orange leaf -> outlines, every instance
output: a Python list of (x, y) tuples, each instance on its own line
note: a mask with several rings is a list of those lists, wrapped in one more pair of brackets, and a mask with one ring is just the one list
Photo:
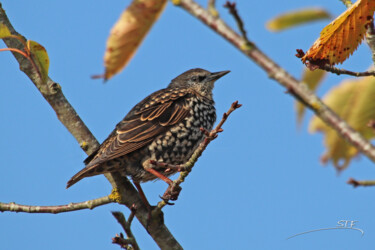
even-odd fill
[(372, 21), (375, 8), (375, 0), (359, 0), (322, 30), (320, 36), (301, 59), (305, 64), (307, 60), (313, 63), (326, 62), (332, 65), (343, 62), (354, 52), (365, 36), (366, 30), (366, 26)]
[(132, 57), (140, 44), (148, 32), (163, 10), (168, 0), (134, 0), (131, 4), (122, 14), (120, 18), (111, 30), (111, 33), (107, 41), (107, 46), (104, 58), (105, 68), (105, 73), (104, 78), (107, 80), (123, 69)]

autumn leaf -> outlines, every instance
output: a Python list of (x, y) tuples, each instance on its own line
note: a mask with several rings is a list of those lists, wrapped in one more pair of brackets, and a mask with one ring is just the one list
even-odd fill
[(36, 42), (28, 39), (27, 43), (27, 47), (29, 51), (32, 56), (32, 60), (33, 60), (40, 74), (42, 81), (46, 81), (48, 77), (49, 63), (49, 58), (46, 50), (43, 46)]
[(111, 30), (111, 33), (107, 41), (107, 48), (104, 56), (105, 72), (104, 77), (106, 81), (124, 68), (130, 60), (146, 35), (160, 15), (166, 5), (167, 0), (134, 0), (131, 4), (122, 14), (120, 18)]
[(328, 63), (332, 65), (343, 62), (354, 52), (365, 36), (366, 30), (366, 26), (371, 22), (372, 22), (375, 9), (375, 0), (359, 0), (322, 30), (319, 37), (312, 46), (301, 59), (305, 63), (308, 61), (313, 64)]
[[(302, 78), (302, 82), (307, 85), (307, 86), (311, 91), (315, 92), (315, 91), (324, 78), (326, 74), (326, 71), (318, 69), (313, 71), (312, 71), (305, 67), (304, 72)], [(298, 101), (295, 102), (295, 107), (297, 114), (297, 124), (301, 124), (306, 108), (305, 110), (305, 105)]]
[[(354, 129), (367, 139), (371, 139), (375, 137), (375, 134), (373, 130), (367, 126), (370, 120), (375, 120), (375, 104), (374, 100), (375, 94), (375, 77), (366, 77), (359, 80), (347, 80), (343, 82), (338, 86), (332, 89), (323, 99), (326, 104), (331, 108)], [(323, 155), (322, 159), (324, 163), (331, 161), (338, 170), (343, 170), (348, 166), (352, 158), (358, 154), (358, 150), (340, 137), (339, 137), (335, 131), (315, 116), (311, 121), (309, 130), (312, 132), (320, 131), (324, 133), (324, 143), (327, 149), (326, 153)]]
[(18, 40), (26, 47), (22, 50), (14, 48), (8, 48), (0, 49), (0, 51), (9, 51), (16, 52), (22, 55), (30, 61), (35, 69), (37, 70), (40, 77), (41, 77), (42, 81), (46, 81), (48, 77), (49, 62), (49, 58), (47, 53), (44, 47), (35, 41), (29, 40), (25, 43), (24, 38), (18, 35), (12, 35), (8, 28), (4, 24), (0, 24), (0, 39), (7, 38), (12, 38)]
[(319, 20), (326, 19), (330, 19), (330, 14), (323, 9), (319, 8), (305, 8), (307, 9), (298, 10), (289, 12), (282, 14), (271, 20), (266, 23), (266, 28), (271, 31), (281, 31), (292, 27)]

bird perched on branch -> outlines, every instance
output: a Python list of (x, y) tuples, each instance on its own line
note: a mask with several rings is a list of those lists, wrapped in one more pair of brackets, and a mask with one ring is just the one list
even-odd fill
[(215, 81), (231, 71), (212, 72), (197, 68), (185, 72), (171, 81), (167, 88), (154, 92), (134, 107), (117, 126), (114, 130), (95, 152), (90, 155), (84, 162), (86, 166), (68, 181), (67, 188), (86, 177), (112, 172), (119, 172), (124, 175), (131, 177), (136, 186), (140, 188), (139, 183), (159, 178), (170, 184), (171, 182), (167, 176), (176, 173), (172, 170), (168, 171), (164, 168), (158, 167), (152, 164), (150, 160), (176, 165), (186, 163), (204, 138), (204, 134), (200, 128), (210, 131), (216, 119), (216, 112), (212, 92)]

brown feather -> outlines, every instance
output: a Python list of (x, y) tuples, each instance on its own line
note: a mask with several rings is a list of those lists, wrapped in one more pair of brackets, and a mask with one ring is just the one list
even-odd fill
[[(166, 94), (165, 90), (156, 92), (145, 99), (132, 110), (117, 126), (110, 136), (105, 140), (98, 151), (97, 151), (95, 156), (89, 156), (88, 159), (91, 158), (85, 169), (91, 169), (92, 166), (96, 166), (107, 161), (130, 153), (146, 145), (156, 138), (159, 135), (167, 131), (169, 127), (180, 122), (184, 119), (189, 116), (190, 112), (182, 97), (190, 93), (189, 89), (171, 89)], [(176, 99), (182, 99), (180, 101)], [(135, 112), (134, 110), (139, 110)]]

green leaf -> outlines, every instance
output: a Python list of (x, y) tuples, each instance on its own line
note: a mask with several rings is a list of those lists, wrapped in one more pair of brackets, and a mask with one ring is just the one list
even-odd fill
[(332, 17), (326, 10), (319, 8), (307, 8), (300, 10), (292, 11), (282, 14), (267, 22), (266, 27), (269, 31), (273, 31), (276, 32), (284, 30), (289, 28), (318, 20), (329, 19)]
[[(366, 77), (359, 80), (347, 80), (343, 82), (338, 86), (334, 88), (324, 97), (323, 101), (351, 126), (354, 129), (367, 139), (369, 140), (375, 137), (375, 134), (372, 128), (368, 127), (367, 125), (371, 120), (375, 120), (375, 104), (374, 100), (375, 94), (375, 78), (371, 76), (372, 77)], [(324, 135), (324, 143), (327, 149), (322, 158), (324, 162), (332, 161), (335, 167), (339, 170), (345, 169), (349, 164), (352, 158), (358, 154), (358, 150), (343, 139), (337, 135), (336, 131), (335, 131), (317, 117), (316, 116), (311, 120), (309, 130), (312, 132), (321, 131)]]
[(42, 81), (46, 81), (48, 77), (49, 63), (49, 59), (48, 54), (46, 50), (43, 46), (36, 42), (31, 40), (27, 40), (27, 46), (32, 56), (32, 58), (36, 65), (39, 71)]

